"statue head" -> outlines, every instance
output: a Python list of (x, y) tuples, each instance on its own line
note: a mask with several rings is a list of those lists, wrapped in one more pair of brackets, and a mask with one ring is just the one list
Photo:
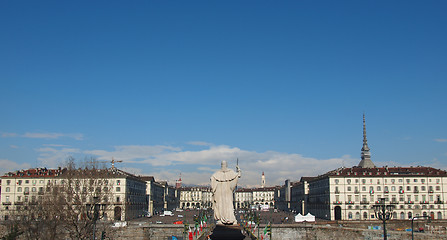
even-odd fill
[(221, 170), (225, 170), (223, 171), (227, 170), (227, 163), (224, 159), (221, 163)]

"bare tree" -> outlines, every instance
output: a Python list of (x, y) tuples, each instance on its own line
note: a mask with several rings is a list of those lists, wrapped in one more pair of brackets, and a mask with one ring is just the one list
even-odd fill
[[(30, 195), (21, 205), (17, 205), (11, 216), (10, 224), (18, 227), (26, 239), (75, 239), (79, 240), (90, 239), (96, 235), (100, 236), (100, 232), (107, 232), (110, 236), (112, 231), (111, 225), (108, 221), (112, 211), (113, 187), (113, 183), (114, 169), (99, 168), (100, 164), (93, 159), (84, 162), (82, 168), (77, 168), (74, 159), (70, 158), (67, 163), (66, 168), (62, 169), (61, 174), (48, 182), (43, 190), (33, 195)], [(101, 222), (100, 227), (99, 234), (98, 234), (97, 222)]]

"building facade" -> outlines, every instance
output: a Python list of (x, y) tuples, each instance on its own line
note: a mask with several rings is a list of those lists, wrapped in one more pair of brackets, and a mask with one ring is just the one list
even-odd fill
[(48, 194), (55, 193), (55, 189), (66, 189), (58, 193), (62, 196), (73, 201), (77, 201), (82, 205), (100, 205), (104, 212), (104, 219), (123, 220), (127, 220), (139, 217), (143, 214), (143, 210), (147, 209), (147, 203), (145, 193), (145, 182), (130, 174), (114, 168), (94, 170), (95, 175), (89, 175), (86, 170), (77, 170), (69, 171), (66, 169), (57, 169), (37, 168), (7, 173), (2, 178), (2, 185), (5, 186), (2, 190), (1, 195), (1, 212), (3, 220), (7, 220), (24, 206), (29, 206), (36, 205), (43, 201)]
[(183, 209), (202, 209), (211, 208), (212, 206), (212, 192), (210, 187), (181, 187), (180, 189), (179, 187), (180, 194), (179, 207)]
[(372, 206), (377, 204), (381, 198), (385, 198), (385, 204), (395, 206), (393, 213), (393, 219), (409, 219), (416, 216), (426, 215), (436, 219), (446, 219), (446, 209), (445, 200), (447, 196), (447, 171), (428, 167), (376, 167), (372, 161), (366, 135), (365, 117), (363, 115), (363, 145), (361, 151), (361, 160), (358, 166), (337, 169), (316, 177), (304, 177), (298, 182), (292, 184), (291, 193), (291, 205), (290, 209), (303, 214), (309, 212), (319, 218), (331, 220), (372, 220), (376, 217)]

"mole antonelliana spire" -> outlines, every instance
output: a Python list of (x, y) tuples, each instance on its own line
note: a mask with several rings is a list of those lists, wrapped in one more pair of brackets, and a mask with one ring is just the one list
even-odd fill
[(361, 150), (361, 160), (358, 166), (364, 168), (374, 168), (375, 166), (371, 160), (370, 150), (367, 143), (366, 130), (365, 114), (363, 114), (363, 146)]

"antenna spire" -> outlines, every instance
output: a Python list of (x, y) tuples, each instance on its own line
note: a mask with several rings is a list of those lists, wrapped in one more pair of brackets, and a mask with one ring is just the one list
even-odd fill
[(368, 146), (366, 133), (366, 129), (365, 112), (363, 115), (363, 146), (361, 150), (361, 160), (359, 164), (359, 167), (366, 168), (374, 168), (375, 166), (371, 160), (370, 150)]

